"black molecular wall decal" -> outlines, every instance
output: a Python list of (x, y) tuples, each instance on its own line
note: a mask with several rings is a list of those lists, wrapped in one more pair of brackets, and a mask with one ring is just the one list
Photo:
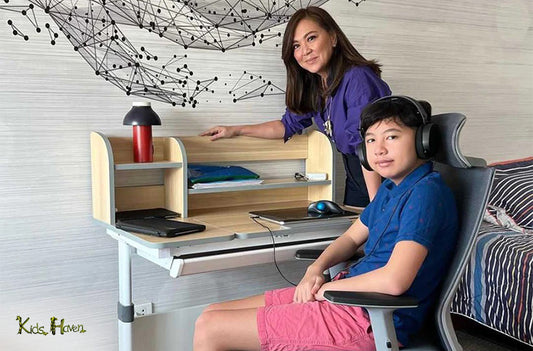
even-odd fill
[(285, 91), (260, 75), (255, 74), (250, 72), (244, 71), (235, 84), (229, 92), (233, 97), (233, 102), (235, 102), (270, 95), (281, 95), (285, 93)]
[[(190, 48), (218, 51), (222, 53), (228, 50), (243, 48), (249, 49), (270, 39), (282, 37), (282, 33), (272, 29), (287, 21), (296, 10), (309, 6), (320, 6), (328, 0), (305, 1), (223, 0), (198, 0), (194, 1), (172, 0), (0, 0), (0, 9), (18, 15), (18, 19), (8, 19), (7, 24), (14, 35), (28, 41), (33, 32), (49, 35), (51, 45), (55, 45), (60, 32), (67, 38), (74, 48), (92, 68), (97, 76), (101, 77), (126, 93), (176, 105), (196, 107), (199, 95), (208, 92), (214, 92), (213, 85), (219, 78), (215, 76), (208, 79), (197, 79), (191, 67), (187, 62), (188, 54), (174, 55), (164, 61), (145, 47), (137, 47), (124, 33), (126, 27), (147, 31), (157, 37), (168, 40), (176, 45), (180, 51)], [(242, 90), (240, 85), (233, 88), (234, 101), (283, 93), (281, 89), (262, 77), (252, 75), (255, 86), (249, 90)], [(54, 23), (39, 23), (35, 10), (44, 11)], [(31, 30), (22, 30), (18, 22), (30, 26)], [(363, 1), (347, 0), (357, 5)]]

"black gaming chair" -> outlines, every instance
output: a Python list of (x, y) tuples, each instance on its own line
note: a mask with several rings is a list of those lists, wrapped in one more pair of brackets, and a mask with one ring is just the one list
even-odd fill
[[(414, 337), (408, 347), (401, 350), (463, 350), (458, 342), (450, 317), (450, 305), (473, 248), (475, 240), (487, 203), (494, 172), (491, 168), (486, 168), (483, 160), (464, 157), (459, 148), (459, 134), (466, 120), (464, 115), (456, 113), (449, 113), (433, 116), (431, 122), (438, 126), (440, 137), (440, 146), (434, 159), (435, 169), (439, 171), (445, 181), (452, 190), (456, 200), (459, 217), (459, 228), (458, 243), (447, 274), (442, 283), (440, 295), (433, 310), (428, 317), (424, 330)], [(412, 308), (417, 306), (417, 300), (407, 296), (394, 296), (377, 293), (334, 291), (325, 291), (324, 296), (331, 303), (365, 307), (368, 311), (370, 316), (377, 351), (394, 351), (399, 349), (392, 318), (394, 310), (400, 308)]]

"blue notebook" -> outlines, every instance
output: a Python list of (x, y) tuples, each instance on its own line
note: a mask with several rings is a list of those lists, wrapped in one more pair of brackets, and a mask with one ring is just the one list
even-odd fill
[(190, 184), (203, 183), (234, 180), (253, 179), (259, 178), (259, 175), (241, 166), (221, 166), (213, 165), (193, 164), (188, 165), (188, 179)]

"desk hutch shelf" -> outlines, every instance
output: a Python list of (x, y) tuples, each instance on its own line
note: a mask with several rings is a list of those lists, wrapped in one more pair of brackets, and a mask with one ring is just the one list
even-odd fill
[[(320, 199), (333, 199), (334, 177), (333, 147), (328, 139), (321, 133), (314, 131), (308, 134), (296, 135), (286, 143), (280, 140), (273, 140), (245, 137), (218, 140), (213, 142), (206, 137), (193, 136), (179, 137), (154, 137), (154, 162), (146, 163), (133, 163), (132, 139), (125, 137), (110, 137), (98, 132), (92, 132), (90, 136), (91, 146), (93, 217), (98, 220), (111, 225), (115, 225), (115, 211), (162, 207), (178, 212), (184, 218), (206, 213), (213, 215), (226, 212), (232, 208), (246, 208), (251, 210), (254, 205), (264, 208), (283, 207), (291, 207), (297, 204), (304, 205)], [(227, 163), (273, 161), (304, 160), (306, 173), (327, 173), (327, 180), (319, 181), (297, 181), (292, 178), (282, 178), (264, 179), (263, 184), (203, 189), (187, 189), (187, 169), (189, 163)], [(163, 172), (163, 184), (153, 184), (137, 186), (116, 186), (115, 176), (118, 172), (127, 171), (159, 170)]]

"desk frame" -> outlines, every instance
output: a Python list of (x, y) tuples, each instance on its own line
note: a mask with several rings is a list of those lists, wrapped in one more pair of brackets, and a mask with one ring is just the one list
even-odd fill
[[(253, 256), (255, 264), (273, 262), (273, 249), (264, 246), (271, 245), (271, 238), (269, 232), (260, 232), (254, 233), (254, 238), (244, 239), (235, 238), (227, 242), (217, 242), (207, 243), (199, 239), (198, 250), (194, 249), (195, 245), (190, 246), (189, 240), (187, 250), (189, 254), (193, 253), (200, 254), (200, 256), (186, 259), (174, 255), (181, 251), (180, 246), (168, 247), (152, 247), (148, 244), (138, 240), (140, 234), (130, 233), (108, 225), (106, 233), (118, 241), (119, 300), (117, 313), (118, 317), (118, 338), (120, 351), (133, 351), (133, 342), (134, 304), (132, 300), (132, 255), (136, 254), (168, 270), (171, 277), (176, 278), (180, 276), (203, 272), (242, 267), (250, 265), (248, 257)], [(286, 245), (276, 247), (276, 260), (279, 262), (293, 259), (295, 250), (324, 248), (353, 223), (350, 218), (338, 218), (333, 220), (312, 221), (308, 224), (294, 228), (282, 227), (274, 233), (277, 243)], [(232, 252), (213, 255), (210, 250), (217, 250), (222, 249), (239, 248), (243, 251)], [(311, 230), (319, 230), (318, 234), (312, 235), (306, 233)], [(222, 268), (221, 262), (226, 263)], [(201, 257), (202, 252), (207, 254)]]

